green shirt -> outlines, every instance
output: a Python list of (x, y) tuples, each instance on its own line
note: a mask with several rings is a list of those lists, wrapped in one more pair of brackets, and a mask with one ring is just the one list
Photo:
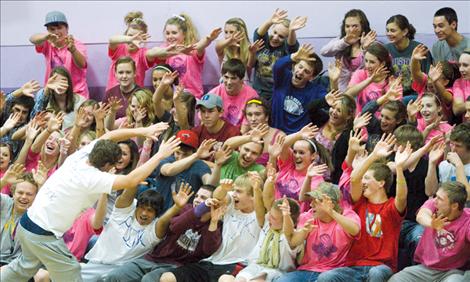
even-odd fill
[(219, 179), (230, 179), (234, 180), (239, 176), (249, 171), (253, 171), (260, 172), (264, 170), (264, 166), (263, 166), (259, 164), (255, 163), (245, 168), (241, 167), (238, 160), (239, 156), (239, 152), (233, 152), (230, 158), (221, 168), (221, 178)]

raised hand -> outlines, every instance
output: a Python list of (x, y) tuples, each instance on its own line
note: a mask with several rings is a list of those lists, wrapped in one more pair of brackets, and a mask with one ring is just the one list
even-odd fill
[(5, 92), (2, 90), (0, 90), (0, 111), (4, 112), (3, 111), (5, 106), (6, 98)]
[(59, 36), (53, 33), (48, 33), (46, 36), (46, 40), (54, 44), (58, 41), (59, 37)]
[(407, 142), (406, 146), (400, 146), (397, 151), (395, 155), (395, 162), (396, 166), (398, 166), (403, 167), (405, 163), (409, 158), (411, 155), (413, 151), (411, 147), (411, 146), (410, 142)]
[(106, 116), (111, 108), (111, 105), (106, 103), (100, 102), (98, 104), (94, 105), (93, 110), (93, 114), (95, 118), (95, 121), (100, 120), (104, 120)]
[(302, 44), (298, 50), (298, 51), (292, 54), (291, 57), (292, 61), (296, 62), (296, 63), (302, 60), (312, 62), (316, 60), (313, 56), (314, 52), (314, 49), (312, 45), (308, 44)]
[(289, 26), (289, 30), (294, 31), (296, 31), (306, 26), (307, 18), (308, 17), (303, 16), (299, 16), (292, 20)]
[(331, 62), (328, 66), (328, 75), (330, 80), (333, 81), (338, 81), (338, 80), (340, 76), (343, 65), (340, 59), (336, 59), (335, 62)]
[(372, 153), (376, 156), (380, 158), (384, 158), (389, 156), (393, 151), (393, 147), (396, 141), (395, 135), (391, 134), (383, 134), (381, 139), (380, 140), (376, 145)]
[(87, 119), (87, 114), (85, 110), (85, 107), (80, 107), (82, 108), (79, 108), (77, 113), (76, 114), (74, 122), (75, 125), (81, 128), (84, 128), (88, 124)]
[(402, 87), (402, 76), (397, 77), (399, 78), (393, 79), (393, 80), (390, 85), (389, 89), (385, 94), (387, 100), (390, 101), (395, 101), (400, 99), (402, 94), (401, 95)]
[(384, 79), (389, 73), (389, 71), (383, 63), (372, 73), (371, 78), (372, 82), (377, 83)]
[(249, 52), (253, 54), (255, 54), (260, 50), (264, 48), (264, 41), (263, 39), (259, 39), (257, 40), (251, 44), (250, 44), (249, 48)]
[(436, 230), (442, 230), (445, 226), (449, 224), (448, 218), (443, 216), (442, 214), (438, 215), (435, 213), (433, 214), (432, 215), (431, 224), (431, 228), (435, 229)]
[(180, 188), (178, 192), (172, 191), (172, 197), (175, 205), (179, 208), (183, 208), (188, 202), (191, 197), (194, 193), (194, 191), (191, 191), (192, 189), (189, 183), (181, 183)]
[(45, 111), (41, 111), (34, 116), (32, 120), (34, 120), (39, 127), (43, 129), (47, 126), (48, 119), (48, 115), (49, 113)]
[(270, 144), (268, 150), (269, 154), (274, 158), (277, 159), (281, 153), (284, 146), (285, 140), (285, 136), (277, 135), (273, 144)]
[(444, 154), (445, 150), (445, 144), (446, 143), (442, 142), (434, 145), (429, 153), (428, 158), (429, 156), (429, 162), (435, 165), (441, 160)]
[(344, 38), (344, 41), (350, 45), (353, 45), (360, 41), (361, 37), (360, 30), (359, 32), (359, 27), (355, 27), (354, 29), (350, 30), (346, 30), (346, 34)]
[(443, 69), (441, 62), (439, 62), (435, 65), (431, 65), (429, 71), (428, 75), (432, 82), (437, 82), (435, 81), (439, 80), (442, 75)]
[(176, 138), (174, 135), (167, 140), (162, 142), (157, 153), (161, 158), (166, 158), (172, 155), (178, 149), (181, 142), (179, 138)]
[(276, 9), (272, 16), (270, 20), (272, 24), (276, 24), (280, 23), (287, 18), (288, 15), (286, 10), (284, 10)]
[(224, 146), (215, 152), (214, 157), (215, 164), (220, 166), (226, 163), (231, 157), (233, 150), (227, 146), (225, 144)]
[(216, 28), (212, 30), (210, 34), (206, 36), (206, 39), (211, 42), (215, 40), (221, 33), (222, 32), (222, 28)]
[(429, 50), (425, 45), (421, 44), (420, 44), (414, 48), (412, 54), (412, 59), (421, 60), (422, 60), (426, 59), (426, 55), (429, 51)]
[(136, 123), (142, 122), (147, 116), (147, 109), (144, 107), (139, 107), (133, 112), (133, 116)]
[(322, 194), (322, 198), (321, 200), (317, 199), (314, 199), (315, 203), (315, 207), (317, 210), (321, 210), (331, 216), (333, 213), (334, 209), (334, 205), (330, 197), (329, 198), (326, 194)]
[(45, 86), (45, 89), (49, 89), (54, 91), (60, 93), (66, 90), (69, 86), (67, 79), (64, 77), (59, 77), (57, 73), (54, 74), (54, 75), (49, 78)]
[(455, 166), (463, 166), (463, 163), (461, 159), (457, 153), (453, 152), (448, 152), (447, 155), (447, 161), (448, 161)]
[(6, 181), (4, 182), (10, 184), (15, 184), (20, 182), (24, 180), (21, 179), (25, 171), (24, 165), (22, 164), (17, 164), (19, 163), (9, 166), (7, 170), (1, 179), (2, 181)]
[(60, 130), (65, 114), (62, 112), (60, 112), (56, 115), (51, 117), (48, 122), (47, 126), (47, 130), (52, 133), (52, 132)]
[(48, 175), (48, 168), (44, 165), (42, 161), (39, 161), (36, 169), (33, 168), (32, 171), (33, 178), (40, 188), (43, 184), (44, 184), (47, 179)]
[(362, 33), (360, 41), (363, 49), (367, 49), (376, 39), (377, 33), (373, 30), (372, 29), (369, 33), (365, 34), (365, 32)]
[(315, 228), (319, 227), (318, 226), (313, 224), (313, 223), (315, 219), (313, 217), (306, 221), (306, 222), (303, 226), (301, 230), (306, 233), (308, 234), (309, 233)]
[(146, 138), (150, 138), (155, 141), (159, 140), (158, 139), (158, 136), (162, 134), (165, 130), (167, 130), (169, 126), (168, 123), (164, 122), (160, 122), (160, 123), (155, 124), (145, 128), (143, 128), (144, 132), (143, 132), (142, 136)]
[(231, 36), (227, 39), (229, 40), (228, 43), (229, 46), (235, 46), (239, 47), (240, 40), (241, 42), (245, 37), (246, 36), (243, 30), (241, 30), (229, 35)]
[(267, 174), (266, 182), (274, 182), (276, 178), (276, 169), (273, 165), (272, 163), (268, 162), (268, 164), (266, 166), (266, 176)]
[(263, 186), (264, 182), (262, 178), (261, 177), (258, 172), (254, 171), (249, 171), (248, 174), (250, 180), (253, 187), (259, 188), (261, 190)]
[(302, 138), (305, 139), (313, 139), (318, 132), (318, 127), (314, 125), (311, 123), (309, 123), (300, 130), (299, 133), (300, 133)]
[(252, 142), (261, 143), (263, 143), (263, 139), (269, 132), (269, 126), (266, 124), (260, 124), (258, 125), (250, 131), (250, 138)]
[(34, 80), (31, 80), (27, 82), (21, 87), (21, 93), (26, 96), (28, 96), (34, 98), (36, 92), (40, 90), (40, 85), (38, 81)]
[(412, 117), (412, 118), (416, 117), (417, 113), (422, 109), (422, 102), (421, 98), (420, 98), (415, 101), (411, 100), (410, 101), (407, 106), (407, 114), (409, 118)]
[(72, 35), (69, 34), (65, 39), (65, 45), (66, 45), (68, 50), (71, 52), (77, 51), (76, 50), (75, 41)]
[(114, 112), (116, 112), (121, 108), (122, 108), (121, 102), (118, 98), (113, 96), (108, 99), (108, 103), (110, 106), (110, 110)]
[(353, 129), (355, 130), (359, 130), (367, 126), (372, 118), (372, 114), (370, 112), (366, 112), (361, 115), (356, 117), (355, 118), (353, 122)]
[(326, 94), (325, 99), (327, 103), (330, 107), (333, 107), (338, 100), (340, 99), (343, 94), (338, 90), (332, 90)]
[(309, 165), (307, 172), (307, 176), (310, 177), (322, 176), (328, 169), (328, 166), (325, 164), (316, 165), (313, 163)]
[(350, 133), (350, 137), (348, 145), (348, 148), (354, 152), (356, 152), (356, 153), (362, 150), (363, 148), (360, 143), (363, 139), (363, 137), (360, 129), (356, 129), (358, 130), (351, 130)]
[(67, 155), (70, 147), (71, 143), (69, 139), (65, 137), (61, 138), (59, 138), (59, 148), (60, 154), (65, 155)]
[(279, 208), (281, 211), (283, 216), (290, 216), (291, 214), (289, 202), (286, 196), (284, 196), (282, 202), (280, 206), (279, 204)]
[(3, 128), (8, 131), (12, 129), (17, 125), (18, 125), (19, 121), (21, 117), (21, 113), (19, 112), (15, 112), (17, 113), (12, 113), (10, 114), (8, 119), (5, 122), (2, 127)]
[(213, 139), (207, 139), (203, 141), (202, 142), (196, 152), (197, 157), (200, 159), (206, 159), (212, 156), (213, 155), (213, 151), (210, 151), (217, 142), (217, 140)]
[(222, 179), (220, 182), (219, 187), (220, 185), (222, 189), (226, 191), (231, 191), (233, 187), (233, 180), (231, 179)]
[(366, 148), (361, 148), (356, 154), (353, 160), (351, 165), (353, 169), (356, 169), (362, 167), (368, 156), (368, 154), (367, 150), (364, 149)]
[(175, 80), (178, 76), (178, 71), (173, 71), (175, 72), (168, 72), (164, 74), (160, 83), (163, 84), (168, 85), (168, 86), (173, 84)]
[(144, 43), (151, 37), (149, 34), (141, 32), (139, 32), (130, 37), (130, 43), (137, 48), (140, 48), (142, 43)]
[(33, 141), (37, 135), (39, 133), (40, 129), (39, 125), (33, 120), (27, 125), (25, 136), (26, 134), (26, 139), (29, 140)]
[(225, 205), (220, 205), (217, 207), (213, 205), (210, 205), (211, 222), (212, 221), (221, 221), (227, 209), (227, 206)]

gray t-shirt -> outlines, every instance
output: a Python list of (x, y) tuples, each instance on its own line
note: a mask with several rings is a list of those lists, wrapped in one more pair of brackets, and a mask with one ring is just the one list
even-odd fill
[(16, 228), (19, 223), (19, 219), (21, 218), (21, 215), (15, 215), (12, 219), (13, 204), (14, 202), (12, 198), (4, 194), (0, 194), (0, 223), (1, 227), (0, 240), (0, 264), (7, 264), (17, 257), (21, 251), (19, 241), (14, 239), (16, 234)]
[(458, 62), (459, 58), (462, 53), (466, 48), (470, 48), (470, 39), (464, 36), (462, 41), (458, 45), (454, 47), (450, 47), (445, 40), (439, 41), (433, 44), (432, 49), (432, 55), (434, 62), (441, 61), (445, 61)]

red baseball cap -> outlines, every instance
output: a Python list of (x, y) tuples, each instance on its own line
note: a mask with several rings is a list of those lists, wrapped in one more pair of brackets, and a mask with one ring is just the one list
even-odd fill
[(190, 130), (180, 130), (176, 135), (176, 137), (180, 139), (181, 143), (195, 149), (197, 149), (199, 145), (199, 140), (197, 134)]

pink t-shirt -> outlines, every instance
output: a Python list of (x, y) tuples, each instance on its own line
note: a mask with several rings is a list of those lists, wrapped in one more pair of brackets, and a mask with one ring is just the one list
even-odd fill
[[(451, 131), (453, 127), (447, 123), (445, 122), (441, 122), (441, 124), (434, 129), (430, 131), (428, 135), (425, 140), (425, 144), (426, 143), (436, 136), (446, 134)], [(418, 114), (417, 121), (417, 129), (421, 132), (423, 132), (427, 125), (426, 124), (423, 118)]]
[(190, 91), (196, 98), (200, 99), (203, 94), (202, 77), (202, 73), (204, 65), (205, 59), (205, 52), (200, 58), (198, 55), (196, 50), (193, 50), (190, 55), (180, 54), (169, 58), (165, 61), (168, 64), (179, 73), (179, 80), (182, 84), (186, 90)]
[[(50, 75), (53, 68), (57, 66), (62, 66), (67, 69), (70, 73), (73, 83), (73, 92), (82, 96), (87, 99), (89, 98), (89, 94), (86, 77), (87, 75), (87, 66), (84, 68), (79, 68), (74, 62), (72, 54), (68, 51), (67, 47), (59, 48), (53, 47), (52, 44), (47, 41), (46, 40), (43, 44), (35, 46), (36, 52), (41, 53), (45, 56), (46, 61), (46, 65), (45, 84), (50, 76)], [(85, 45), (79, 41), (75, 39), (75, 45), (78, 51), (87, 59), (87, 51)]]
[[(40, 158), (40, 154), (39, 152), (37, 153), (34, 152), (30, 149), (28, 152), (25, 163), (25, 171), (27, 172), (31, 172), (33, 169), (37, 169), (39, 162)], [(47, 172), (47, 177), (49, 177), (57, 170), (57, 166), (56, 164), (53, 168), (49, 169), (48, 174)]]
[[(414, 80), (413, 81), (411, 86), (413, 90), (417, 93), (418, 93), (418, 98), (422, 97), (425, 92), (426, 92), (428, 87), (427, 86), (428, 76), (425, 74), (423, 74), (423, 81), (420, 83)], [(452, 116), (452, 105), (450, 104), (448, 105), (444, 103), (443, 102), (441, 98), (442, 111), (444, 116), (446, 120), (450, 117)], [(453, 88), (446, 88), (447, 92), (448, 91), (454, 96), (453, 92)]]
[[(10, 189), (11, 185), (9, 184), (7, 185), (6, 185), (2, 188), (1, 189), (0, 193), (8, 195), (11, 195), (11, 191)], [(4, 175), (6, 171), (0, 171), (0, 177), (1, 179)]]
[(455, 81), (452, 89), (454, 98), (459, 98), (463, 100), (465, 103), (466, 99), (470, 96), (470, 80), (465, 80), (461, 78)]
[(126, 56), (130, 56), (134, 61), (136, 65), (136, 72), (135, 83), (141, 87), (144, 87), (145, 72), (154, 65), (156, 61), (149, 62), (146, 57), (147, 48), (140, 48), (134, 52), (129, 52), (127, 44), (123, 43), (118, 45), (114, 51), (108, 48), (108, 55), (112, 61), (112, 63), (110, 66), (108, 74), (108, 82), (106, 87), (106, 91), (119, 84), (115, 76), (115, 64), (117, 60), (121, 57)]
[[(358, 94), (356, 98), (357, 113), (361, 113), (363, 106), (372, 100), (376, 100), (384, 94), (389, 89), (389, 85), (388, 80), (384, 80), (383, 82), (377, 83), (372, 82), (360, 92)], [(363, 81), (369, 77), (367, 71), (363, 69), (359, 69), (353, 73), (350, 81), (349, 86), (357, 84)], [(402, 89), (400, 89), (400, 93), (402, 96)]]
[(95, 213), (95, 208), (89, 208), (78, 217), (74, 222), (72, 226), (68, 231), (64, 233), (63, 239), (67, 247), (71, 252), (77, 259), (79, 262), (83, 257), (85, 252), (89, 241), (93, 234), (100, 234), (103, 229), (103, 227), (97, 230), (94, 230), (91, 224), (91, 220)]
[(223, 117), (232, 124), (237, 126), (241, 125), (244, 120), (243, 110), (245, 106), (246, 102), (254, 98), (258, 97), (257, 93), (253, 88), (246, 84), (244, 84), (239, 94), (235, 96), (230, 96), (226, 91), (225, 86), (222, 82), (221, 84), (209, 91), (208, 93), (216, 94), (222, 98), (224, 109)]
[[(434, 270), (445, 271), (461, 268), (467, 263), (470, 257), (470, 209), (465, 207), (460, 217), (452, 221), (440, 231), (430, 228), (425, 228), (422, 236), (419, 242), (415, 252), (414, 260)], [(424, 203), (422, 207), (430, 210), (434, 213), (437, 209), (434, 199), (430, 199)]]
[[(295, 164), (293, 154), (291, 149), (289, 149), (289, 156), (287, 160), (283, 161), (278, 158), (278, 165), (279, 171), (278, 176), (276, 180), (275, 187), (275, 199), (279, 199), (285, 196), (298, 200), (299, 196), (304, 180), (306, 176), (305, 172), (302, 172), (295, 169)], [(320, 183), (324, 181), (323, 176), (318, 176), (311, 179), (311, 189), (314, 190)], [(305, 211), (309, 209), (309, 202), (301, 202), (301, 210)]]
[(343, 172), (339, 180), (338, 185), (342, 194), (341, 202), (340, 202), (343, 209), (346, 208), (352, 208), (352, 204), (353, 204), (351, 196), (350, 191), (351, 186), (350, 181), (353, 168), (349, 166), (346, 162), (347, 161), (343, 161), (342, 166), (341, 168)]
[[(360, 231), (355, 238), (348, 233), (334, 220), (328, 223), (315, 219), (312, 224), (318, 226), (311, 231), (307, 237), (304, 256), (298, 270), (312, 271), (317, 272), (324, 272), (339, 267), (345, 266), (345, 261), (348, 253), (354, 240), (359, 238)], [(352, 220), (358, 225), (360, 226), (360, 218), (352, 209), (347, 209), (342, 212), (344, 216)], [(313, 217), (312, 211), (311, 210), (300, 215), (298, 224), (298, 228), (303, 227), (307, 220)]]

